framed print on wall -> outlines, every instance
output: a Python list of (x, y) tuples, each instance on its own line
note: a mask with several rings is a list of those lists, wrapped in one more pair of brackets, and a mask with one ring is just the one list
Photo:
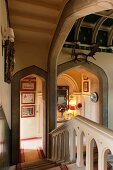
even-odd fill
[(21, 106), (21, 118), (31, 117), (35, 117), (35, 105), (25, 105)]
[(35, 92), (21, 92), (21, 104), (35, 104)]
[(83, 92), (89, 92), (89, 81), (84, 81), (83, 84)]
[(36, 89), (36, 81), (28, 80), (30, 81), (21, 81), (21, 86), (20, 90), (23, 91), (35, 91)]

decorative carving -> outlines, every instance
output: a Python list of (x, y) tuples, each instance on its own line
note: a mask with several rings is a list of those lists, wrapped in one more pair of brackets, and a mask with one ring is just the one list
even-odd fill
[(11, 81), (12, 75), (13, 75), (14, 65), (14, 52), (15, 54), (14, 46), (14, 42), (9, 41), (11, 40), (6, 40), (5, 42), (4, 49), (5, 47), (4, 60), (4, 81), (8, 83), (12, 82)]
[(92, 47), (90, 52), (87, 54), (86, 54), (82, 52), (76, 52), (77, 47), (79, 47), (79, 45), (77, 44), (75, 44), (72, 50), (72, 52), (71, 56), (74, 62), (78, 61), (82, 62), (80, 61), (84, 61), (88, 63), (88, 57), (91, 57), (96, 60), (94, 57), (94, 56), (97, 51), (99, 47), (99, 44), (98, 43), (93, 46), (95, 47)]

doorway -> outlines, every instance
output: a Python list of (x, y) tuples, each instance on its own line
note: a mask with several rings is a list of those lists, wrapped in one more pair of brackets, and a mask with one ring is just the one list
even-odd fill
[(45, 123), (43, 123), (45, 108), (45, 103), (44, 105), (45, 97), (45, 87), (44, 80), (38, 76), (34, 74), (32, 74), (25, 77), (20, 80), (20, 158), (21, 162), (26, 162), (43, 159), (44, 158), (43, 145), (43, 137), (44, 135), (43, 130), (44, 132), (43, 125)]
[[(36, 66), (33, 65), (33, 66), (28, 67), (22, 70), (21, 70), (14, 75), (12, 81), (11, 85), (12, 101), (11, 107), (12, 111), (12, 145), (12, 164), (18, 164), (16, 163), (21, 162), (20, 157), (20, 104), (21, 100), (20, 95), (21, 85), (20, 83), (23, 78), (26, 78), (31, 75), (35, 75), (36, 78), (38, 76), (39, 79), (42, 80), (43, 84), (43, 104), (44, 108), (43, 113), (43, 148), (45, 156), (46, 154), (46, 84), (47, 72), (41, 69)], [(24, 117), (23, 119), (25, 119)], [(38, 84), (37, 85), (38, 87)]]
[[(79, 65), (75, 64), (75, 68), (73, 62), (69, 62), (58, 66), (58, 74), (57, 85), (60, 86), (69, 86), (69, 104), (68, 109), (67, 109), (62, 113), (64, 114), (57, 114), (57, 123), (59, 123), (58, 119), (59, 119), (59, 115), (63, 115), (63, 118), (60, 118), (62, 120), (59, 122), (63, 122), (68, 120), (66, 119), (70, 119), (77, 115), (80, 115), (85, 117), (91, 120), (104, 125), (106, 126), (106, 124), (104, 124), (106, 120), (104, 118), (105, 116), (103, 110), (104, 104), (105, 102), (107, 107), (106, 99), (104, 102), (103, 98), (104, 92), (106, 96), (107, 90), (103, 92), (103, 86), (106, 86), (107, 87), (106, 75), (105, 74), (102, 70), (95, 65), (91, 63), (87, 65), (87, 67), (84, 66), (84, 64)], [(105, 84), (103, 85), (103, 82), (105, 82)], [(98, 71), (98, 74), (95, 72)], [(92, 71), (95, 70), (96, 68), (96, 71)], [(72, 66), (72, 67), (69, 66), (73, 65)], [(60, 69), (60, 73), (59, 71)], [(100, 76), (99, 74), (100, 72)], [(103, 100), (103, 104), (102, 102)]]

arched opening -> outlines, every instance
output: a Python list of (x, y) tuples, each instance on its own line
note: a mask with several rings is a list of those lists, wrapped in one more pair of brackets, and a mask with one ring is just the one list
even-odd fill
[[(75, 63), (72, 61), (69, 62), (65, 63), (58, 66), (58, 77), (58, 79), (60, 77), (60, 82), (59, 79), (58, 80), (57, 83), (57, 85), (68, 85), (70, 90), (71, 94), (68, 95), (70, 96), (69, 100), (73, 99), (76, 100), (74, 107), (72, 107), (72, 114), (66, 114), (71, 117), (78, 115), (76, 114), (79, 114), (86, 117), (87, 118), (104, 125), (105, 126), (107, 126), (108, 122), (108, 82), (107, 77), (104, 71), (99, 67), (92, 63), (86, 64), (88, 63)], [(91, 99), (92, 95), (93, 94), (97, 93), (97, 97), (96, 101), (95, 101)], [(68, 81), (64, 80), (64, 74), (68, 76)], [(69, 77), (71, 77), (70, 82), (72, 81), (76, 83), (69, 83)], [(77, 109), (77, 105), (79, 106), (79, 103), (81, 107), (79, 107)], [(61, 76), (62, 74), (62, 80), (64, 81), (61, 81)], [(75, 84), (75, 88), (72, 87), (74, 87), (73, 84)], [(104, 90), (105, 88), (106, 90), (106, 91)], [(72, 91), (73, 89), (73, 93)]]
[[(49, 84), (49, 90), (48, 92), (52, 90), (50, 89), (54, 89), (52, 93), (50, 93), (50, 102), (49, 100), (50, 105), (54, 105), (55, 107), (51, 108), (49, 113), (52, 118), (54, 119), (54, 123), (51, 123), (51, 124), (50, 128), (53, 129), (55, 128), (56, 122), (56, 118), (57, 117), (53, 116), (53, 111), (55, 114), (56, 110), (56, 100), (55, 99), (53, 103), (53, 99), (52, 96), (56, 96), (57, 99), (56, 88), (56, 78), (57, 70), (55, 69), (58, 64), (58, 58), (61, 51), (64, 44), (64, 42), (68, 34), (72, 27), (78, 19), (87, 15), (105, 10), (112, 9), (112, 4), (106, 1), (107, 2), (102, 2), (98, 1), (98, 3), (93, 3), (92, 1), (90, 5), (86, 3), (86, 7), (85, 5), (84, 8), (81, 8), (81, 5), (77, 3), (77, 4), (76, 3), (76, 1), (70, 1), (70, 3), (67, 3), (64, 13), (61, 15), (63, 16), (59, 23), (59, 24), (56, 30), (56, 36), (54, 36), (53, 43), (50, 54), (50, 59), (51, 57), (49, 64), (50, 62), (49, 69), (49, 77), (51, 80)], [(106, 85), (107, 87), (107, 78), (105, 72), (102, 70), (104, 74), (103, 77), (100, 73), (99, 68), (100, 70), (102, 69), (97, 66), (95, 68), (91, 66), (94, 64), (89, 64), (90, 69), (99, 75), (100, 74), (101, 75), (100, 78), (101, 79), (100, 84), (101, 84), (102, 82), (103, 86), (100, 90), (100, 93), (101, 91), (103, 95), (102, 98), (102, 105), (103, 103), (102, 110), (102, 115), (103, 113), (102, 120), (102, 124), (107, 127), (108, 125), (108, 91), (103, 90), (108, 88), (105, 88)], [(66, 58), (62, 58), (62, 63), (64, 63), (64, 60), (70, 61), (68, 63), (67, 61), (68, 68), (70, 68), (75, 66), (76, 65), (81, 65), (81, 63), (75, 63), (69, 60), (71, 59), (66, 56), (64, 57)], [(61, 68), (63, 64), (61, 64), (61, 67), (58, 66), (58, 74), (60, 74), (63, 70), (67, 70), (65, 69), (61, 69)], [(87, 63), (86, 63), (82, 65), (85, 65), (86, 67)], [(70, 56), (70, 51), (69, 53), (67, 52)], [(105, 82), (105, 87), (104, 84), (104, 80)], [(76, 8), (76, 5), (77, 5), (77, 7), (79, 8)], [(105, 80), (104, 78), (105, 76)]]
[[(90, 156), (89, 157), (90, 161), (90, 165), (89, 165), (92, 170), (96, 170), (94, 169), (98, 170), (98, 148), (95, 140), (93, 138), (90, 142), (89, 153), (86, 153), (86, 156)], [(88, 155), (88, 154), (89, 154), (90, 155)]]
[(45, 80), (40, 77), (34, 74), (32, 74), (25, 77), (20, 80), (20, 154), (21, 162), (26, 162), (43, 159), (44, 154), (43, 152), (43, 148), (44, 130), (43, 126), (44, 122), (45, 104)]
[(106, 149), (106, 151), (104, 153), (104, 164), (105, 170), (111, 170), (113, 167), (113, 154), (110, 149)]
[[(45, 89), (46, 90), (46, 76), (47, 78), (46, 72), (39, 68), (35, 66), (30, 66), (32, 67), (28, 67), (20, 71), (15, 74), (12, 80), (11, 86), (12, 90), (12, 123), (12, 164), (16, 164), (21, 161), (20, 158), (20, 100), (21, 102), (20, 97), (20, 81), (24, 78), (29, 75), (34, 75), (39, 78), (39, 77), (45, 81), (44, 86), (45, 86), (43, 90)], [(43, 147), (45, 155), (46, 153), (46, 109), (45, 107), (45, 111), (43, 113), (43, 118), (44, 116), (43, 123)], [(46, 107), (46, 91), (45, 90), (44, 93), (44, 99), (43, 97), (44, 106)], [(38, 127), (38, 123), (37, 121), (37, 125)], [(37, 85), (38, 87), (38, 84)], [(38, 101), (37, 102), (38, 104)]]

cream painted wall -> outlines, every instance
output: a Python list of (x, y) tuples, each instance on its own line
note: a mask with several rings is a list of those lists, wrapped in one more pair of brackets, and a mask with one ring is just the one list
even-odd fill
[[(111, 129), (113, 129), (113, 55), (112, 53), (108, 53), (98, 52), (95, 56), (96, 60), (94, 60), (90, 58), (89, 60), (97, 65), (102, 68), (105, 72), (108, 78), (108, 127)], [(71, 60), (71, 49), (69, 49), (63, 48), (63, 49), (60, 54), (57, 61), (58, 61), (58, 64), (64, 63), (65, 62)]]
[[(43, 137), (43, 112), (44, 104), (42, 92), (43, 88), (43, 82), (40, 77), (36, 76), (36, 90), (35, 105), (35, 117), (33, 117), (21, 118), (21, 116), (20, 117), (20, 139), (30, 138), (37, 137)], [(20, 116), (21, 114), (20, 112)]]
[(108, 127), (111, 129), (113, 129), (113, 63), (112, 65), (113, 61), (113, 54), (105, 53), (97, 53), (95, 57), (96, 59), (95, 61), (91, 60), (90, 61), (94, 63), (100, 67), (104, 70), (108, 78)]
[(14, 73), (20, 70), (33, 65), (37, 66), (42, 69), (47, 70), (47, 58), (48, 54), (44, 52), (47, 51), (44, 49), (49, 48), (49, 44), (45, 44), (44, 42), (39, 44), (35, 43), (31, 43), (16, 41), (15, 44), (15, 64)]
[(7, 30), (7, 24), (8, 26), (7, 19), (7, 15), (6, 11), (5, 2), (4, 0), (0, 0), (0, 27), (2, 31), (0, 31), (0, 105), (2, 105), (4, 112), (10, 128), (11, 128), (11, 85), (7, 83), (4, 82), (4, 56), (2, 56), (2, 33), (6, 28)]

